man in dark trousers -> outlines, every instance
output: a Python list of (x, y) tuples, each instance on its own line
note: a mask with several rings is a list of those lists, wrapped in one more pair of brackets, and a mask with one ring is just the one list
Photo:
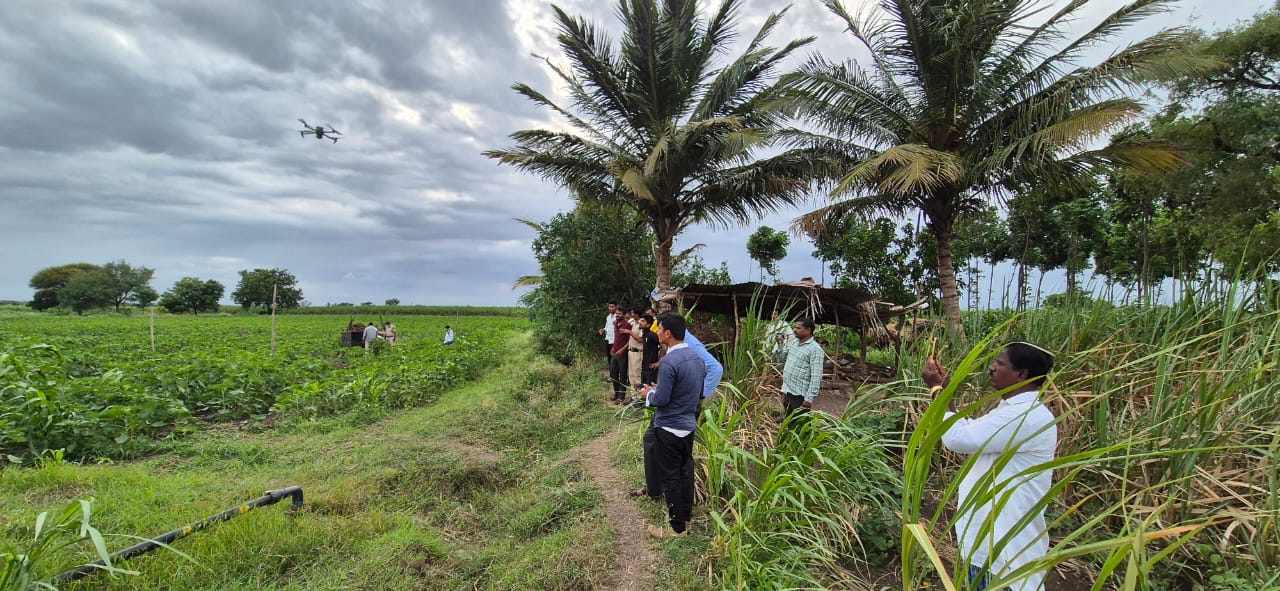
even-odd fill
[(609, 376), (613, 386), (613, 395), (612, 402), (619, 405), (625, 401), (628, 384), (627, 346), (630, 339), (630, 332), (631, 326), (627, 318), (627, 312), (623, 309), (618, 309), (614, 322), (614, 338), (610, 353), (609, 366)]
[(667, 350), (659, 365), (657, 386), (647, 386), (639, 393), (655, 411), (652, 428), (653, 444), (645, 447), (646, 463), (652, 467), (668, 507), (670, 530), (651, 525), (646, 529), (650, 535), (657, 538), (685, 536), (691, 517), (694, 493), (693, 445), (697, 412), (702, 395), (706, 369), (700, 357), (683, 342), (686, 331), (684, 318), (678, 314), (666, 313), (659, 317), (658, 337)]
[(644, 385), (656, 383), (659, 363), (659, 352), (660, 342), (656, 330), (656, 318), (651, 314), (645, 314), (640, 321), (640, 326), (644, 331), (641, 382), (633, 386), (639, 389)]

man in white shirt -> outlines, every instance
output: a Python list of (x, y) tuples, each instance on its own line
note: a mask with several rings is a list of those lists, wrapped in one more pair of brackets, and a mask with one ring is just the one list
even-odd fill
[[(1038, 400), (1038, 392), (1053, 364), (1053, 356), (1043, 348), (1030, 343), (1016, 342), (1006, 345), (988, 369), (992, 386), (1002, 392), (1002, 400), (994, 411), (979, 417), (958, 419), (942, 437), (943, 446), (954, 452), (976, 456), (959, 484), (955, 529), (960, 558), (969, 565), (970, 590), (981, 591), (1023, 566), (1048, 554), (1049, 540), (1043, 509), (1036, 506), (1050, 490), (1053, 470), (1038, 468), (1053, 460), (1057, 442), (1056, 422), (1052, 412)], [(921, 374), (932, 395), (942, 391), (950, 381), (946, 369), (931, 357)], [(1011, 591), (1037, 591), (1043, 589), (1044, 572), (1038, 572), (999, 588)], [(1018, 524), (1029, 515), (1033, 515), (1028, 523)], [(945, 415), (948, 419), (955, 413), (948, 411)]]
[(378, 330), (376, 324), (371, 321), (363, 330), (362, 336), (364, 349), (367, 351), (372, 347), (374, 342), (379, 338)]
[(610, 359), (615, 337), (614, 328), (617, 317), (617, 306), (615, 302), (610, 302), (608, 305), (608, 311), (603, 328), (599, 329), (598, 334), (604, 335), (605, 341), (605, 346), (606, 362)]

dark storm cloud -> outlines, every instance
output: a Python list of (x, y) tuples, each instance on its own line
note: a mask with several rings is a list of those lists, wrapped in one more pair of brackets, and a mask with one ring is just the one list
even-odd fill
[[(183, 275), (209, 276), (232, 283), (238, 268), (284, 265), (312, 284), (354, 300), (364, 286), (343, 279), (346, 267), (361, 267), (378, 276), (404, 275), (401, 299), (437, 273), (457, 273), (461, 290), (491, 269), (505, 282), (536, 270), (514, 215), (532, 215), (550, 209), (535, 202), (504, 202), (517, 189), (554, 198), (555, 190), (498, 167), (479, 152), (504, 143), (508, 133), (541, 114), (508, 88), (516, 79), (547, 87), (547, 76), (518, 39), (503, 2), (206, 2), (183, 1), (67, 3), (19, 0), (0, 13), (0, 81), (7, 90), (0, 98), (0, 198), (5, 209), (0, 298), (26, 298), (25, 280), (41, 267), (77, 260), (101, 262), (117, 258), (157, 268), (156, 286), (162, 290)], [(296, 118), (341, 129), (347, 134), (338, 144), (298, 136)], [(513, 295), (485, 292), (490, 302), (511, 302)], [(377, 268), (401, 253), (412, 254), (395, 267)], [(440, 302), (463, 298), (437, 293)]]
[[(564, 190), (483, 157), (482, 150), (512, 145), (507, 135), (518, 129), (562, 125), (509, 88), (523, 81), (553, 97), (558, 90), (535, 54), (560, 59), (548, 3), (540, 0), (223, 0), (5, 0), (0, 11), (0, 282), (0, 299), (28, 299), (27, 279), (39, 268), (76, 261), (103, 262), (120, 258), (157, 269), (154, 285), (162, 291), (183, 275), (217, 279), (233, 288), (239, 268), (286, 267), (298, 275), (311, 302), (378, 301), (394, 296), (408, 303), (513, 303), (511, 280), (538, 271), (528, 246), (534, 234), (512, 216), (544, 221), (572, 206)], [(770, 39), (774, 46), (807, 34), (821, 37), (810, 49), (841, 60), (861, 51), (817, 0), (799, 0)], [(712, 265), (727, 259), (739, 280), (751, 272), (740, 231), (712, 231), (696, 226), (681, 236), (681, 245), (708, 242), (703, 255)], [(561, 8), (604, 25), (618, 39), (614, 2), (563, 0)], [(781, 1), (747, 0), (740, 16), (740, 38), (750, 36)], [(345, 132), (338, 144), (299, 135), (298, 117)], [(765, 219), (776, 228), (802, 211), (797, 208)], [(796, 256), (810, 249), (797, 244), (783, 267), (787, 274)]]

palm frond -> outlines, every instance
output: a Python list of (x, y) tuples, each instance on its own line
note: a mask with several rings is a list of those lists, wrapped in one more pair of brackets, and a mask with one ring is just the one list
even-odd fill
[(900, 217), (911, 208), (905, 207), (901, 196), (893, 195), (870, 194), (849, 198), (843, 198), (795, 218), (790, 224), (790, 231), (813, 239), (824, 235), (833, 229), (841, 226), (843, 221), (851, 217), (869, 219), (878, 216)]
[(513, 282), (512, 289), (515, 290), (540, 286), (544, 280), (544, 276), (540, 275), (526, 275), (518, 278)]
[(522, 224), (532, 229), (536, 232), (541, 233), (546, 229), (546, 225), (542, 223), (531, 220), (531, 219), (519, 217), (514, 217), (513, 220)]
[(857, 191), (866, 186), (882, 194), (906, 196), (932, 193), (945, 186), (954, 186), (964, 178), (964, 166), (955, 154), (933, 149), (923, 144), (902, 144), (893, 146), (866, 160), (849, 172), (837, 185), (833, 193), (837, 195)]

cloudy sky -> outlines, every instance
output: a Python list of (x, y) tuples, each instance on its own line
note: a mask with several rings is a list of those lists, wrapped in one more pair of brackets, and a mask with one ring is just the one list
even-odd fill
[[(81, 261), (99, 263), (120, 259), (157, 269), (153, 286), (162, 292), (183, 276), (217, 279), (233, 289), (240, 269), (283, 267), (296, 274), (309, 302), (400, 300), (407, 304), (514, 305), (513, 279), (538, 271), (528, 246), (534, 234), (512, 217), (543, 221), (573, 206), (565, 191), (480, 156), (482, 150), (510, 145), (509, 132), (557, 124), (509, 89), (517, 80), (554, 94), (555, 87), (535, 54), (557, 57), (548, 1), (532, 0), (4, 0), (0, 16), (0, 243), (0, 299), (29, 300), (28, 279), (42, 267)], [(796, 0), (772, 41), (817, 34), (814, 49), (834, 58), (857, 57), (852, 44), (816, 0)], [(1179, 23), (1214, 29), (1248, 18), (1270, 0), (1187, 0), (1132, 36)], [(744, 244), (752, 226), (732, 232), (690, 228), (676, 246), (707, 243), (701, 254), (712, 266), (725, 259), (737, 281), (754, 272)], [(784, 279), (821, 275), (821, 267), (805, 243), (796, 243), (781, 265)], [(611, 0), (564, 0), (559, 6), (616, 29)], [(778, 0), (747, 0), (740, 26), (751, 34), (768, 13), (786, 5)], [(297, 118), (335, 127), (345, 134), (338, 144), (299, 137)], [(797, 208), (760, 220), (778, 229), (807, 208)], [(1120, 3), (1095, 0), (1089, 14), (1098, 15)]]

